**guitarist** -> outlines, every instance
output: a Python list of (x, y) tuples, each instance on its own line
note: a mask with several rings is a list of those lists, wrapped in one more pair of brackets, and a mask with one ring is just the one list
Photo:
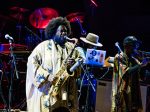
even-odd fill
[(112, 112), (143, 112), (142, 102), (140, 88), (140, 78), (141, 80), (143, 76), (142, 76), (141, 72), (144, 67), (147, 66), (149, 61), (145, 58), (141, 57), (141, 55), (137, 52), (141, 42), (137, 40), (138, 39), (134, 36), (128, 36), (124, 39), (123, 43), (124, 51), (122, 51), (115, 56), (113, 73), (112, 88)]

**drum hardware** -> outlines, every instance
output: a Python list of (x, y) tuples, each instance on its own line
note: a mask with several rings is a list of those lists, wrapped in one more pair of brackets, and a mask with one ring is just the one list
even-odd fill
[(43, 40), (37, 35), (37, 34), (32, 31), (26, 26), (25, 27), (25, 28), (28, 32), (32, 34), (36, 37), (41, 41)]
[(35, 28), (41, 29), (46, 28), (47, 25), (51, 19), (59, 16), (58, 12), (54, 9), (45, 7), (43, 8), (36, 9), (32, 14), (31, 12), (31, 15), (29, 17), (29, 21), (31, 25)]
[(32, 50), (32, 48), (33, 48), (39, 43), (42, 41), (42, 30), (40, 33), (41, 37), (40, 37), (26, 26), (24, 28), (30, 33), (26, 35), (25, 42), (28, 47), (28, 48)]
[(83, 12), (73, 12), (75, 13), (71, 13), (66, 16), (67, 20), (69, 20), (71, 22), (78, 22), (83, 23), (83, 22), (85, 15)]
[(77, 22), (79, 26), (81, 31), (81, 35), (85, 36), (87, 33), (85, 29), (83, 29), (82, 25), (79, 19), (79, 18), (76, 17), (75, 19)]
[[(16, 51), (20, 52), (18, 51), (27, 51), (28, 47), (26, 45), (16, 44), (12, 43), (11, 45), (14, 52)], [(0, 52), (2, 53), (6, 53), (4, 52), (9, 53), (10, 53), (10, 44), (0, 44)]]
[(66, 16), (67, 20), (71, 22), (75, 22), (79, 25), (80, 33), (82, 36), (85, 36), (87, 33), (85, 29), (83, 28), (82, 23), (84, 22), (85, 14), (82, 12), (73, 12), (75, 13), (70, 13), (70, 14)]
[(39, 29), (40, 35), (41, 40), (44, 40), (43, 33), (44, 35), (44, 30), (43, 29)]
[(16, 19), (17, 24), (16, 25), (16, 30), (18, 34), (18, 42), (21, 43), (21, 39), (22, 41), (21, 37), (23, 29), (23, 25), (22, 24), (25, 19), (26, 16), (24, 15), (30, 10), (28, 9), (27, 9), (20, 7), (13, 6), (9, 8), (10, 13), (11, 12), (9, 16), (13, 18), (15, 21)]
[(8, 106), (4, 96), (2, 88), (2, 84), (3, 72), (4, 71), (0, 70), (0, 77), (1, 75), (0, 80), (0, 95), (5, 106), (3, 107), (8, 108)]
[[(17, 44), (13, 44), (15, 50), (13, 50), (14, 55), (15, 59), (16, 63), (15, 61), (18, 71), (19, 74), (25, 74), (26, 72), (26, 67), (27, 59), (29, 55), (29, 54), (32, 52), (26, 49), (28, 48), (24, 45)], [(9, 55), (11, 55), (9, 50), (7, 49), (9, 49), (8, 44), (1, 44), (0, 47), (0, 54), (1, 64), (0, 68), (1, 67), (5, 75), (6, 74), (10, 74), (11, 72), (11, 63), (12, 57)]]

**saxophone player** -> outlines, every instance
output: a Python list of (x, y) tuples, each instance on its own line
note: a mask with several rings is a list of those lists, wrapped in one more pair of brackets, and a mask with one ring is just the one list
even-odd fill
[[(75, 46), (76, 42), (74, 43), (66, 41), (69, 39), (65, 37), (68, 37), (71, 33), (71, 29), (69, 21), (62, 17), (59, 17), (52, 19), (47, 26), (45, 30), (45, 35), (48, 39), (38, 44), (32, 52), (28, 58), (27, 67), (26, 88), (27, 108), (28, 112), (77, 112), (77, 94), (76, 79), (80, 74), (80, 67), (78, 67), (75, 71), (71, 72), (69, 70), (74, 63), (78, 60), (80, 59), (80, 55), (78, 51), (76, 50)], [(60, 87), (62, 73), (64, 77), (71, 75), (71, 77), (67, 77), (66, 79)], [(52, 96), (51, 94), (57, 92), (55, 91), (56, 87), (55, 84), (61, 88), (58, 89), (58, 93)], [(58, 81), (56, 84), (56, 79), (60, 79)]]

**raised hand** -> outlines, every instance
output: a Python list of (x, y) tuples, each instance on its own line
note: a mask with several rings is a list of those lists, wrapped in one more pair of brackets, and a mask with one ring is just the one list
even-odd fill
[(141, 63), (141, 65), (142, 67), (147, 66), (148, 63), (150, 63), (150, 57), (147, 57), (143, 59)]

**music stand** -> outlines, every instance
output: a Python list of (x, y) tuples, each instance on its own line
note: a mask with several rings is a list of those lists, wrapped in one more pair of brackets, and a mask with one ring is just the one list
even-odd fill
[(84, 111), (85, 112), (89, 112), (89, 106), (90, 108), (89, 103), (89, 97), (90, 93), (89, 95), (90, 86), (91, 86), (93, 91), (96, 92), (95, 88), (91, 81), (91, 79), (95, 76), (91, 76), (93, 75), (93, 72), (91, 71), (92, 69), (90, 68), (97, 67), (103, 67), (106, 54), (106, 51), (102, 50), (91, 49), (87, 49), (86, 53), (86, 57), (85, 60), (81, 66), (83, 70), (84, 74), (81, 81), (80, 90), (79, 89), (80, 93), (79, 98), (80, 100), (81, 91), (83, 84), (83, 80), (86, 78), (88, 82), (87, 85), (88, 85), (87, 87), (87, 91), (86, 102), (84, 108), (85, 106)]

